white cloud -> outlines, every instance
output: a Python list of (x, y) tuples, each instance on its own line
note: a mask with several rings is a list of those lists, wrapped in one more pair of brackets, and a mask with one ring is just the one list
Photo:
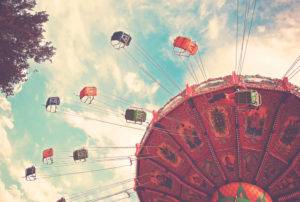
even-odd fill
[(17, 188), (15, 185), (13, 185), (10, 187), (6, 187), (4, 183), (1, 180), (0, 182), (0, 201), (7, 202), (25, 202), (25, 200), (21, 198), (23, 198), (23, 194)]
[(38, 202), (45, 201), (55, 201), (59, 199), (60, 197), (60, 195), (58, 193), (57, 187), (56, 187), (48, 181), (43, 179), (38, 179), (37, 181), (31, 182), (27, 181), (23, 179), (24, 180), (20, 182), (22, 189), (26, 196), (29, 200)]
[(145, 83), (136, 73), (132, 72), (128, 72), (124, 77), (124, 80), (127, 88), (126, 88), (129, 92), (133, 92), (143, 97), (151, 97), (155, 94), (159, 87), (157, 83), (153, 83), (150, 85), (149, 86), (145, 84)]
[[(114, 7), (110, 2), (86, 1), (85, 2), (79, 1), (66, 2), (54, 1), (38, 1), (38, 9), (42, 10), (46, 10), (50, 17), (49, 22), (46, 28), (46, 38), (52, 41), (57, 49), (52, 63), (47, 65), (47, 73), (50, 77), (48, 87), (48, 94), (52, 94), (64, 96), (66, 102), (70, 93), (69, 92), (75, 89), (74, 83), (81, 84), (83, 75), (87, 75), (89, 67), (86, 63), (92, 62), (102, 59), (103, 53), (106, 47), (102, 47), (98, 50), (94, 49), (91, 38), (97, 31), (101, 37), (100, 33), (104, 34), (107, 38), (107, 45), (108, 43), (109, 37), (118, 23), (124, 23), (124, 20), (119, 16)], [(107, 18), (112, 15), (115, 17), (113, 18)], [(98, 39), (103, 41), (103, 38)]]
[[(126, 84), (124, 78), (127, 68), (130, 67), (128, 60), (122, 60), (123, 55), (116, 55), (120, 53), (113, 49), (109, 43), (110, 37), (112, 33), (121, 27), (128, 29), (131, 21), (131, 15), (128, 14), (130, 6), (122, 3), (124, 11), (120, 12), (120, 8), (113, 2), (106, 1), (102, 2), (89, 0), (84, 2), (77, 0), (70, 2), (49, 1), (38, 1), (38, 10), (46, 10), (49, 15), (49, 22), (46, 27), (46, 38), (51, 41), (57, 49), (52, 64), (47, 64), (46, 72), (48, 76), (47, 91), (47, 96), (60, 96), (64, 103), (71, 102), (74, 97), (74, 92), (78, 92), (80, 88), (86, 85), (94, 85), (101, 89), (123, 93), (127, 93)], [(148, 86), (141, 83), (141, 79), (138, 74), (135, 78), (139, 85), (138, 87), (144, 87), (150, 89), (142, 89), (147, 91), (147, 95), (154, 94), (158, 87), (154, 84)], [(154, 31), (154, 27), (149, 23), (144, 22), (147, 30), (143, 29), (145, 35)], [(131, 93), (141, 93), (141, 89), (137, 90), (131, 90)]]
[(9, 102), (8, 102), (6, 98), (0, 97), (0, 108), (4, 111), (11, 111), (11, 106)]
[(157, 110), (155, 111), (159, 110), (160, 106), (157, 105), (152, 103), (146, 103), (145, 108), (151, 110)]
[(228, 19), (224, 16), (214, 16), (213, 18), (209, 20), (208, 26), (207, 37), (212, 40), (215, 39), (217, 39), (219, 37), (220, 33), (224, 27), (225, 24), (227, 20)]
[[(57, 95), (62, 97), (64, 103), (70, 102), (74, 92), (76, 92), (85, 85), (94, 85), (98, 87), (101, 97), (103, 87), (105, 91), (116, 93), (128, 93), (141, 98), (154, 95), (158, 88), (157, 84), (146, 84), (138, 73), (126, 74), (127, 70), (126, 63), (119, 61), (114, 50), (109, 43), (109, 39), (112, 33), (120, 26), (127, 27), (131, 20), (125, 8), (121, 13), (119, 7), (112, 2), (106, 1), (101, 2), (92, 0), (83, 2), (78, 0), (64, 2), (48, 0), (48, 1), (38, 1), (39, 10), (46, 10), (49, 15), (49, 22), (46, 28), (46, 38), (52, 41), (57, 49), (56, 54), (53, 59), (53, 64), (47, 64), (46, 72), (48, 80), (47, 87), (47, 95), (52, 96)], [(142, 132), (137, 135), (137, 131), (119, 127), (102, 124), (96, 121), (85, 119), (80, 117), (64, 116), (65, 120), (74, 127), (82, 129), (85, 133), (89, 137), (104, 145), (108, 141), (116, 145), (133, 145), (140, 141)], [(114, 171), (114, 181), (118, 181), (118, 177), (123, 178), (133, 177), (135, 166)], [(88, 187), (88, 185), (94, 185), (100, 183), (94, 181), (93, 175), (84, 175), (84, 184), (80, 183), (78, 186)], [(62, 184), (68, 188), (75, 190), (74, 185), (77, 179), (67, 179), (62, 178)], [(123, 124), (123, 118), (122, 121), (112, 116), (108, 115), (100, 118)], [(154, 27), (150, 25), (146, 27), (145, 35), (154, 31)], [(39, 195), (30, 196), (36, 200), (47, 201), (51, 200), (41, 200)], [(87, 114), (86, 115), (99, 118), (96, 114)], [(109, 153), (112, 155), (120, 155), (123, 153)], [(98, 44), (91, 44), (93, 42), (100, 43)], [(99, 36), (99, 40), (94, 38)], [(52, 194), (44, 193), (50, 196)], [(25, 192), (29, 192), (29, 188)], [(41, 192), (45, 192), (42, 188)]]
[[(7, 133), (5, 127), (6, 129), (6, 125), (2, 125), (4, 124), (2, 123), (0, 125), (0, 146), (1, 148), (0, 153), (0, 157), (4, 158), (8, 158), (11, 154), (12, 152), (12, 148), (7, 136)], [(0, 122), (2, 122), (2, 121), (0, 118)]]
[[(102, 83), (108, 83), (113, 82), (114, 84), (114, 90), (120, 91), (124, 90), (123, 86), (124, 86), (123, 80), (123, 76), (124, 72), (123, 73), (122, 69), (116, 61), (116, 59), (111, 56), (104, 54), (102, 59), (96, 61), (95, 70), (97, 71), (97, 75), (96, 79), (98, 79), (102, 81)], [(115, 56), (116, 58), (118, 57), (116, 56)], [(117, 50), (112, 50), (115, 51)], [(113, 55), (111, 52), (110, 53)]]
[[(298, 11), (299, 6), (291, 10), (284, 12), (277, 13), (273, 18), (274, 26), (268, 28), (262, 25), (253, 30), (250, 37), (246, 56), (243, 70), (243, 74), (258, 74), (273, 77), (281, 78), (287, 69), (300, 53), (299, 45), (300, 37), (300, 15)], [(230, 74), (234, 70), (235, 58), (235, 40), (234, 36), (230, 36), (231, 31), (229, 27), (224, 27), (224, 29), (219, 28), (217, 25), (225, 24), (226, 21), (220, 23), (216, 17), (212, 17), (210, 25), (210, 28), (208, 32), (210, 37), (215, 37), (214, 41), (208, 44), (209, 48), (202, 57), (205, 61), (205, 65), (208, 70), (211, 77), (217, 77)], [(299, 85), (300, 82), (295, 79), (296, 77), (292, 80)], [(187, 73), (187, 78), (189, 81), (190, 77)], [(199, 70), (197, 75), (200, 75)]]
[(266, 27), (264, 26), (258, 26), (257, 28), (257, 32), (260, 33), (262, 33), (266, 31)]
[[(18, 196), (26, 201), (40, 202), (43, 201), (56, 201), (60, 196), (58, 193), (62, 192), (60, 186), (55, 186), (47, 179), (40, 177), (40, 176), (44, 175), (42, 171), (38, 170), (41, 168), (37, 167), (37, 175), (38, 179), (35, 181), (26, 181), (23, 175), (24, 173), (24, 169), (30, 165), (34, 164), (27, 161), (20, 160), (18, 161), (7, 160), (6, 163), (10, 176), (13, 179), (20, 185), (18, 186), (12, 186), (10, 192), (10, 193), (14, 194), (15, 197)], [(22, 200), (14, 200), (17, 201), (24, 201)]]
[(71, 112), (65, 115), (66, 121), (74, 127), (84, 130), (86, 134), (95, 139), (101, 144), (106, 143), (103, 141), (111, 141), (115, 145), (134, 145), (139, 142), (143, 131), (124, 127), (117, 127), (113, 125), (107, 123), (103, 123), (96, 120), (101, 120), (110, 122), (131, 127), (139, 128), (143, 129), (142, 127), (138, 127), (138, 125), (131, 124), (127, 124), (123, 118), (118, 118), (112, 115), (108, 114), (99, 116), (93, 112), (82, 112), (78, 113), (74, 112)]
[(226, 0), (217, 0), (216, 4), (218, 8), (220, 8), (225, 4)]
[[(85, 112), (81, 113), (78, 113), (74, 116), (66, 114), (66, 118), (67, 122), (74, 127), (82, 129), (91, 139), (96, 140), (98, 146), (135, 146), (136, 143), (139, 143), (144, 132), (143, 128), (133, 124), (126, 124), (124, 119), (120, 119), (108, 114), (109, 115), (98, 116), (94, 113), (90, 112)], [(135, 160), (131, 166), (124, 167), (112, 170), (113, 176), (109, 181), (104, 182), (104, 184), (108, 184), (130, 178), (134, 178), (135, 174)], [(119, 156), (127, 156), (134, 155), (136, 149), (117, 149), (103, 150), (91, 151), (91, 158), (100, 158), (104, 156), (108, 157)], [(99, 166), (106, 168), (123, 165), (129, 165), (130, 161), (125, 159), (121, 161), (114, 161), (100, 162)], [(129, 126), (130, 127), (140, 128), (143, 130), (137, 130), (124, 127), (120, 127), (108, 124), (102, 123), (96, 120), (101, 120), (108, 121), (112, 123)], [(91, 182), (90, 184), (96, 185)]]
[(207, 2), (205, 1), (202, 3), (201, 4), (199, 8), (199, 12), (201, 18), (202, 17), (206, 16), (207, 12)]
[(4, 98), (0, 98), (0, 142), (0, 149), (1, 147), (0, 153), (0, 157), (6, 159), (10, 157), (12, 153), (12, 147), (8, 138), (8, 134), (7, 131), (13, 128), (13, 120), (11, 116), (11, 106), (9, 102)]

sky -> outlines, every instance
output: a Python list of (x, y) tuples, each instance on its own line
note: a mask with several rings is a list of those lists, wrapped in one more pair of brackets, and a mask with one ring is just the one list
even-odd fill
[[(122, 116), (126, 108), (134, 106), (150, 109), (158, 109), (179, 92), (166, 76), (154, 68), (139, 52), (138, 46), (142, 48), (158, 62), (173, 80), (183, 89), (186, 83), (194, 84), (195, 82), (187, 70), (187, 61), (173, 54), (172, 42), (176, 36), (187, 36), (196, 41), (199, 47), (199, 53), (210, 78), (228, 75), (234, 70), (236, 50), (236, 1), (222, 0), (176, 0), (168, 1), (126, 0), (122, 1), (92, 0), (79, 1), (38, 0), (36, 10), (45, 10), (49, 15), (49, 20), (45, 25), (45, 39), (51, 41), (56, 48), (56, 53), (51, 62), (40, 64), (31, 63), (31, 69), (28, 73), (28, 81), (16, 87), (14, 97), (0, 97), (0, 201), (13, 202), (30, 201), (34, 202), (55, 201), (63, 196), (67, 197), (94, 187), (99, 187), (135, 177), (135, 161), (131, 167), (129, 160), (102, 162), (93, 160), (105, 157), (134, 155), (135, 149), (118, 150), (114, 149), (90, 149), (88, 162), (76, 164), (72, 163), (72, 151), (84, 147), (90, 148), (98, 146), (132, 146), (140, 142), (147, 125), (138, 126), (127, 124)], [(300, 2), (296, 0), (265, 0), (256, 2), (254, 17), (242, 74), (261, 75), (280, 79), (300, 53)], [(115, 50), (110, 43), (110, 37), (114, 31), (123, 31), (132, 35), (132, 43), (124, 50)], [(96, 102), (89, 106), (81, 103), (77, 95), (84, 86), (97, 86), (99, 94), (96, 98)], [(61, 102), (57, 113), (48, 113), (43, 106), (49, 96), (60, 96)], [(42, 150), (53, 147), (56, 159), (52, 166), (43, 165), (41, 159)], [(84, 201), (103, 196), (134, 185), (130, 183), (125, 186), (115, 186), (114, 189), (98, 192), (80, 200)], [(29, 182), (24, 179), (24, 169), (33, 165), (37, 166), (38, 180)], [(239, 0), (239, 48), (242, 38), (243, 14), (246, 0)], [(108, 168), (124, 164), (123, 168), (63, 176), (53, 176), (73, 172)], [(171, 91), (171, 95), (142, 71), (142, 67), (148, 70), (160, 83)], [(139, 130), (102, 123), (98, 120), (104, 120), (123, 125), (137, 127)], [(300, 86), (299, 74), (290, 81)], [(123, 201), (139, 201), (133, 193), (131, 198)], [(60, 162), (67, 162), (67, 166), (54, 166)], [(121, 97), (129, 103), (120, 102), (115, 96)], [(198, 79), (203, 81), (199, 70), (197, 70)], [(129, 55), (133, 55), (137, 61), (132, 61)], [(147, 114), (147, 119), (151, 121), (151, 114)]]

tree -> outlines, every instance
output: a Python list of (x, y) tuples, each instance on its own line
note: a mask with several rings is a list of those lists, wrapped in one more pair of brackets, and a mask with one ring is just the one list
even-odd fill
[(30, 68), (28, 61), (32, 58), (37, 64), (47, 60), (51, 61), (51, 58), (54, 54), (55, 49), (51, 44), (51, 42), (45, 42), (43, 35), (45, 31), (42, 24), (48, 21), (48, 15), (45, 11), (39, 12), (34, 12), (33, 9), (36, 5), (35, 0), (0, 0), (0, 88), (1, 92), (7, 96), (12, 96), (15, 85), (26, 81), (27, 70)]

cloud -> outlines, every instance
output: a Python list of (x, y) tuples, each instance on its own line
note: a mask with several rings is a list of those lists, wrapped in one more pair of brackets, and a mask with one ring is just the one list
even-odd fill
[[(21, 161), (14, 156), (13, 149), (15, 145), (12, 145), (8, 137), (8, 131), (11, 131), (14, 127), (11, 104), (8, 100), (4, 98), (0, 98), (0, 154), (1, 164), (5, 166), (9, 171), (9, 178), (13, 180), (14, 184), (8, 187), (3, 183), (5, 182), (0, 181), (0, 201), (13, 202), (24, 202), (29, 200), (38, 202), (43, 201), (55, 201), (57, 198), (57, 189), (48, 181), (42, 179), (38, 182), (28, 182), (20, 176), (24, 173), (25, 162)], [(6, 179), (8, 176), (1, 176), (1, 178)], [(20, 186), (16, 186), (18, 182)]]
[(145, 83), (136, 73), (132, 72), (128, 72), (124, 77), (124, 80), (128, 91), (131, 92), (138, 94), (139, 96), (146, 97), (153, 97), (154, 93), (155, 94), (159, 87), (157, 83), (153, 83), (148, 86)]
[(23, 195), (20, 190), (19, 191), (15, 185), (13, 185), (7, 188), (3, 182), (1, 180), (0, 182), (0, 201), (11, 202), (25, 202), (24, 198), (23, 200)]
[(11, 106), (9, 102), (8, 102), (6, 98), (0, 97), (0, 108), (4, 111), (11, 111)]
[[(124, 80), (124, 76), (131, 65), (122, 55), (116, 55), (120, 53), (113, 49), (109, 43), (110, 37), (113, 32), (119, 29), (130, 28), (129, 24), (133, 21), (131, 18), (135, 13), (130, 14), (130, 4), (122, 4), (111, 2), (101, 2), (91, 0), (84, 2), (76, 0), (71, 2), (64, 2), (62, 7), (62, 1), (38, 1), (38, 10), (46, 10), (50, 17), (46, 27), (46, 38), (52, 41), (57, 50), (52, 63), (47, 63), (44, 73), (47, 74), (47, 95), (52, 97), (56, 95), (62, 97), (64, 103), (73, 101), (74, 93), (79, 91), (84, 85), (93, 85), (105, 90), (114, 91), (118, 93), (126, 93), (129, 82), (135, 82), (139, 88), (143, 87), (147, 94), (154, 94), (158, 88), (156, 84), (146, 85), (142, 83), (142, 77), (137, 74), (134, 78), (127, 75), (128, 80)], [(148, 22), (144, 24), (147, 30), (143, 29), (143, 33), (146, 35), (154, 31), (154, 27)], [(137, 90), (130, 83), (130, 93), (139, 95), (142, 89)]]
[(202, 17), (206, 16), (207, 12), (207, 2), (205, 1), (200, 5), (199, 10), (200, 17)]
[(0, 153), (0, 157), (3, 158), (9, 158), (12, 152), (12, 148), (10, 143), (8, 139), (6, 130), (8, 126), (5, 124), (12, 124), (6, 118), (0, 117), (0, 146), (1, 148)]
[(44, 179), (41, 178), (34, 182), (30, 182), (26, 181), (23, 179), (20, 183), (22, 188), (22, 192), (24, 192), (24, 193), (29, 200), (38, 202), (45, 201), (55, 201), (59, 199), (60, 197), (60, 195), (58, 193), (59, 191), (56, 186), (55, 186), (50, 182)]
[[(119, 92), (124, 90), (124, 85), (123, 76), (125, 72), (124, 73), (124, 68), (122, 69), (120, 65), (116, 62), (116, 59), (111, 56), (107, 54), (104, 54), (100, 61), (99, 60), (95, 61), (95, 68), (97, 76), (95, 79), (100, 80), (102, 85), (110, 84), (110, 86), (113, 82), (114, 89), (112, 90), (118, 91), (120, 91)], [(113, 55), (115, 55), (111, 52), (108, 52)], [(100, 87), (103, 89), (103, 86)], [(117, 50), (112, 50), (115, 51)]]
[[(88, 136), (87, 147), (100, 146), (135, 146), (136, 143), (139, 143), (142, 136), (144, 132), (143, 127), (139, 127), (133, 124), (126, 124), (123, 118), (118, 118), (109, 113), (105, 115), (100, 115), (95, 112), (80, 112), (78, 113), (72, 112), (75, 116), (68, 114), (64, 115), (66, 120), (72, 127), (79, 128), (85, 132)], [(94, 165), (94, 167), (99, 167), (108, 168), (116, 166), (124, 165), (128, 165), (128, 166), (116, 169), (111, 170), (107, 171), (112, 174), (112, 177), (107, 180), (103, 179), (102, 185), (109, 184), (123, 180), (135, 177), (135, 161), (133, 161), (133, 165), (129, 166), (131, 162), (127, 158), (119, 161), (108, 161), (100, 162)], [(132, 156), (132, 159), (134, 159), (135, 148), (130, 149), (106, 149), (90, 150), (90, 155), (89, 157), (92, 162), (94, 158), (95, 159), (100, 159), (104, 157)], [(108, 121), (112, 123), (142, 129), (139, 130), (102, 123), (96, 120), (101, 120)], [(92, 179), (85, 187), (100, 184), (95, 182), (94, 183)], [(127, 188), (131, 186), (133, 187), (133, 183), (127, 185)], [(104, 192), (99, 195), (107, 194), (109, 192)], [(94, 142), (94, 144), (90, 145), (90, 141)]]
[(13, 121), (11, 114), (11, 106), (9, 102), (4, 98), (1, 98), (0, 96), (0, 149), (1, 147), (0, 153), (0, 157), (6, 159), (10, 157), (12, 153), (12, 147), (8, 138), (8, 135), (7, 130), (11, 130), (14, 126)]
[(35, 181), (26, 181), (22, 174), (24, 173), (24, 169), (30, 165), (34, 165), (31, 162), (23, 160), (16, 161), (14, 160), (9, 160), (5, 162), (8, 169), (10, 177), (15, 181), (18, 186), (14, 185), (10, 187), (10, 193), (15, 197), (14, 201), (18, 202), (27, 201), (39, 202), (44, 201), (55, 201), (61, 196), (57, 193), (61, 193), (62, 190), (60, 184), (59, 186), (55, 186), (51, 183), (49, 179), (42, 178), (40, 176), (44, 175), (39, 166), (37, 168), (37, 175), (38, 179)]
[(217, 0), (216, 4), (218, 8), (220, 8), (225, 4), (226, 0)]
[[(112, 115), (114, 114), (104, 114), (100, 115), (95, 112), (97, 111), (81, 112), (74, 112), (70, 111), (70, 113), (65, 114), (65, 119), (71, 126), (82, 129), (87, 135), (97, 140), (100, 144), (104, 144), (106, 140), (110, 142), (114, 145), (135, 145), (135, 143), (138, 143), (143, 133), (143, 127), (139, 127), (133, 124), (126, 124), (124, 118), (119, 118)], [(141, 128), (141, 130), (131, 129), (133, 128), (119, 127), (108, 123), (104, 123), (98, 120), (101, 120), (116, 124), (137, 128)]]
[(221, 17), (214, 16), (213, 18), (209, 20), (208, 27), (207, 36), (212, 40), (218, 38), (221, 30), (223, 28), (226, 21), (226, 17), (225, 19), (224, 16), (219, 16)]
[[(46, 10), (50, 17), (49, 22), (46, 27), (46, 38), (52, 41), (57, 49), (52, 64), (46, 64), (47, 67), (46, 72), (49, 76), (48, 89), (48, 93), (64, 96), (66, 100), (70, 91), (75, 90), (74, 85), (75, 82), (79, 84), (84, 81), (82, 77), (88, 74), (90, 63), (99, 60), (99, 56), (103, 51), (103, 47), (97, 47), (102, 49), (95, 50), (94, 44), (92, 44), (92, 38), (93, 34), (99, 32), (99, 37), (104, 37), (100, 33), (106, 34), (104, 36), (109, 36), (114, 29), (112, 28), (120, 22), (124, 22), (119, 16), (119, 18), (113, 5), (108, 2), (89, 1), (85, 2), (80, 1), (64, 2), (62, 7), (62, 2), (56, 1), (38, 1), (38, 8), (41, 10)], [(112, 15), (116, 17), (112, 18), (106, 18)], [(100, 41), (104, 39), (99, 38)]]
[[(128, 8), (126, 4), (121, 4), (107, 1), (103, 2), (95, 1), (81, 1), (64, 2), (48, 0), (50, 1), (38, 1), (38, 10), (46, 10), (49, 15), (49, 22), (46, 28), (46, 36), (47, 40), (51, 40), (57, 49), (52, 63), (47, 63), (43, 72), (46, 76), (47, 80), (47, 94), (50, 96), (59, 95), (62, 99), (63, 103), (69, 103), (73, 101), (72, 97), (74, 92), (78, 92), (84, 85), (96, 85), (100, 91), (99, 98), (102, 94), (102, 90), (114, 93), (123, 94), (127, 93), (131, 96), (141, 99), (147, 96), (153, 96), (159, 88), (157, 84), (144, 82), (142, 76), (134, 72), (128, 72), (129, 62), (124, 62), (124, 58), (117, 56), (114, 50), (109, 43), (109, 39), (111, 35), (119, 26), (128, 27), (132, 21), (131, 16), (126, 9)], [(75, 128), (81, 129), (88, 138), (100, 144), (111, 143), (115, 145), (133, 145), (141, 140), (141, 133), (136, 135), (137, 131), (99, 123), (99, 122), (82, 118), (82, 113), (78, 116), (64, 116), (65, 121)], [(118, 177), (127, 178), (134, 175), (134, 166), (122, 169), (113, 171), (114, 175), (114, 180), (118, 182)], [(119, 123), (124, 123), (124, 119), (118, 119), (110, 114), (100, 116), (96, 112), (83, 114), (95, 118), (99, 118)], [(84, 184), (78, 184), (78, 186), (87, 187), (91, 184), (95, 185), (100, 182), (95, 182), (94, 175), (85, 176)], [(62, 184), (75, 191), (78, 188), (73, 186), (75, 179), (62, 180)], [(155, 27), (148, 25), (143, 32), (144, 35), (154, 32)], [(42, 200), (39, 195), (35, 195), (29, 196), (35, 200), (49, 201), (51, 195), (49, 191), (49, 200)], [(123, 153), (109, 151), (111, 155), (123, 155)], [(118, 164), (118, 162), (109, 164), (111, 165)], [(30, 190), (25, 189), (26, 193)], [(42, 188), (41, 193), (45, 192)]]
[[(300, 46), (300, 15), (298, 11), (300, 7), (299, 3), (291, 10), (282, 11), (274, 14), (272, 20), (272, 25), (268, 24), (267, 26), (261, 25), (256, 27), (254, 26), (249, 40), (248, 47), (243, 70), (243, 74), (258, 74), (272, 77), (281, 78), (287, 69), (300, 53), (299, 44)], [(234, 70), (235, 60), (235, 39), (234, 30), (227, 26), (223, 29), (219, 29), (217, 25), (227, 24), (227, 20), (220, 23), (214, 16), (210, 21), (210, 27), (207, 35), (215, 39), (210, 43), (206, 45), (210, 48), (202, 55), (203, 60), (211, 78), (230, 74)], [(292, 79), (296, 84), (300, 84), (296, 79)], [(241, 45), (241, 37), (239, 37), (239, 48)], [(191, 76), (187, 74), (187, 79), (190, 80)], [(199, 76), (201, 71), (196, 71)]]

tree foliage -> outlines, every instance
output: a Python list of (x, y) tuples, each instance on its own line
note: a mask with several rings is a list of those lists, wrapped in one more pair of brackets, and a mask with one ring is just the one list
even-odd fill
[(15, 85), (26, 81), (27, 70), (30, 68), (29, 63), (29, 59), (33, 59), (35, 62), (40, 63), (50, 59), (54, 54), (54, 48), (51, 43), (44, 40), (43, 34), (45, 31), (42, 24), (48, 21), (48, 15), (45, 11), (39, 12), (32, 11), (36, 5), (35, 0), (0, 0), (0, 88), (1, 92), (7, 96), (13, 95), (13, 92)]

